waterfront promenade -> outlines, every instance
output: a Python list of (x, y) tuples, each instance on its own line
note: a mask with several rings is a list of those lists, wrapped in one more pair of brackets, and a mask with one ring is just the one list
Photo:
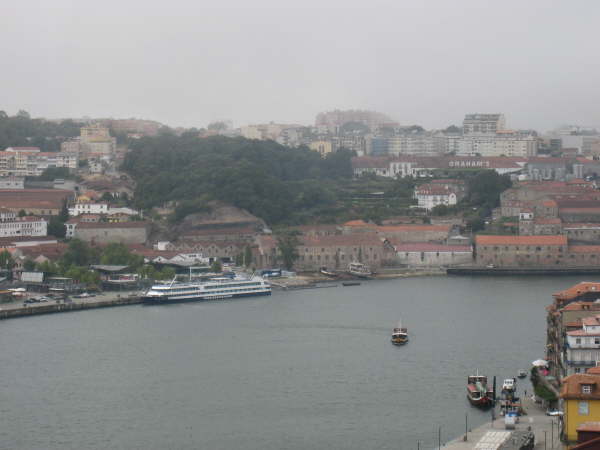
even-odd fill
[[(547, 416), (541, 405), (534, 402), (530, 396), (522, 400), (524, 408), (527, 414), (520, 417), (520, 421), (516, 426), (515, 430), (527, 430), (530, 426), (535, 435), (535, 449), (552, 450), (550, 449), (563, 450), (567, 448), (559, 440), (558, 417)], [(496, 417), (494, 421), (491, 420), (492, 415), (490, 410), (490, 420), (483, 425), (474, 429), (468, 433), (468, 439), (465, 443), (463, 439), (464, 435), (444, 445), (443, 448), (449, 450), (464, 450), (486, 448), (477, 445), (480, 441), (488, 432), (493, 431), (499, 432), (506, 431), (504, 424), (504, 417), (499, 415), (499, 410), (497, 407), (494, 412)]]
[(32, 303), (25, 306), (22, 300), (9, 303), (4, 303), (0, 304), (0, 320), (44, 314), (48, 314), (109, 307), (122, 306), (142, 303), (139, 295), (115, 292), (107, 292), (93, 297), (74, 299), (68, 302), (52, 300), (41, 303)]

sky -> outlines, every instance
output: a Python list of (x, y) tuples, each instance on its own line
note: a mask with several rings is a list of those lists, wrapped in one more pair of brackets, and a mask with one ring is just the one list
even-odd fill
[(509, 128), (531, 128), (544, 131), (566, 123), (600, 127), (600, 30), (597, 25), (600, 3), (596, 0), (500, 0), (398, 0), (388, 1), (322, 0), (318, 1), (228, 0), (107, 0), (99, 1), (77, 0), (0, 0), (0, 109), (12, 115), (22, 108), (35, 117), (102, 117), (155, 119), (171, 126), (202, 127), (215, 120), (232, 120), (235, 126), (268, 122), (312, 124), (318, 112), (336, 109), (368, 109), (383, 112), (404, 125), (419, 124), (430, 129), (461, 123), (465, 113), (504, 112)]

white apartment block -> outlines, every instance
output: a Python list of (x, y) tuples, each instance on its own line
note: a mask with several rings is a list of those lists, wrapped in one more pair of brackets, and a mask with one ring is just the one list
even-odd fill
[(53, 167), (64, 167), (75, 170), (78, 166), (78, 157), (76, 153), (56, 152), (40, 152), (38, 148), (9, 147), (4, 151), (0, 153), (0, 176), (38, 176), (42, 174), (44, 170)]
[(503, 114), (488, 114), (477, 113), (473, 114), (467, 114), (463, 122), (463, 135), (476, 134), (494, 134), (506, 128), (506, 122)]
[(0, 209), (0, 237), (36, 236), (47, 236), (47, 221), (41, 218), (31, 216), (19, 217), (18, 218), (15, 212), (5, 209)]
[(428, 134), (407, 134), (389, 137), (387, 140), (388, 146), (388, 154), (393, 156), (404, 155), (432, 155), (444, 153), (446, 146), (446, 138), (444, 135)]
[(428, 210), (428, 211), (439, 205), (444, 205), (448, 206), (457, 204), (457, 195), (453, 190), (442, 185), (424, 184), (415, 189), (415, 198), (417, 199), (419, 207)]
[(566, 370), (565, 376), (577, 373), (585, 373), (586, 369), (597, 365), (600, 360), (600, 316), (595, 316), (591, 317), (586, 317), (582, 318), (582, 329), (567, 332), (566, 338), (567, 343), (565, 352), (563, 356), (563, 366)]
[(501, 156), (526, 158), (536, 156), (538, 149), (538, 139), (534, 136), (524, 136), (517, 134), (497, 134), (493, 135), (465, 136), (453, 144), (457, 147), (456, 154), (463, 156), (473, 156), (478, 155), (484, 157), (492, 157)]
[(69, 208), (69, 215), (74, 217), (83, 214), (107, 214), (109, 207), (107, 203), (100, 203), (82, 202), (80, 202)]
[(18, 177), (9, 176), (7, 177), (0, 177), (0, 189), (8, 189), (12, 190), (17, 189), (24, 189), (24, 178)]

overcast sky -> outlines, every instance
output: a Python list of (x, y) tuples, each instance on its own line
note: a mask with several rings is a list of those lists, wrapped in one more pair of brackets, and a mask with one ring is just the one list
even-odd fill
[(22, 0), (0, 3), (0, 108), (12, 114), (23, 108), (36, 117), (133, 117), (155, 119), (173, 126), (204, 126), (214, 119), (231, 119), (235, 126), (258, 122), (313, 123), (317, 112), (335, 109), (370, 109), (384, 112), (403, 124), (420, 124), (430, 129), (460, 123), (467, 112), (505, 112), (508, 127), (545, 130), (564, 123), (600, 126), (600, 0), (501, 0), (398, 0), (386, 1), (322, 0), (318, 1), (254, 0), (119, 0)]

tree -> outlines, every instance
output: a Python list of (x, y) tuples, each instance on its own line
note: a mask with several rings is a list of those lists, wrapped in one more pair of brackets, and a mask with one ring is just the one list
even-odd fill
[(127, 247), (127, 246), (121, 243), (110, 243), (103, 249), (100, 257), (100, 261), (102, 264), (113, 265), (124, 265), (129, 266), (132, 270), (136, 270), (143, 265), (143, 256), (132, 253)]
[(23, 268), (26, 271), (34, 271), (36, 267), (36, 263), (31, 259), (29, 258), (24, 259)]
[(60, 269), (59, 268), (57, 264), (53, 262), (48, 260), (38, 264), (36, 266), (37, 271), (43, 272), (46, 274), (50, 275), (54, 275), (58, 274)]
[(243, 260), (245, 266), (248, 267), (252, 264), (252, 251), (249, 245), (247, 246), (246, 246), (244, 251)]
[(431, 209), (431, 213), (432, 215), (437, 216), (443, 216), (448, 214), (449, 213), (449, 209), (447, 205), (443, 204), (440, 204)]
[(479, 172), (474, 176), (467, 180), (467, 185), (468, 191), (467, 202), (473, 206), (480, 206), (492, 209), (498, 206), (500, 201), (500, 193), (512, 186), (510, 178), (506, 175), (500, 175), (493, 170), (485, 170)]
[(212, 264), (211, 267), (211, 271), (214, 273), (221, 273), (222, 271), (222, 266), (219, 260), (217, 259), (215, 259)]
[(209, 124), (208, 123), (207, 129), (211, 131), (221, 132), (227, 129), (227, 124), (223, 121), (216, 121)]
[(61, 210), (58, 216), (59, 220), (64, 224), (65, 222), (69, 220), (69, 212), (66, 199), (64, 201), (63, 199)]
[(293, 268), (294, 263), (299, 257), (299, 253), (297, 248), (301, 243), (298, 237), (297, 233), (288, 231), (280, 234), (277, 238), (277, 247), (279, 251), (279, 257), (287, 271)]
[(78, 239), (72, 239), (69, 243), (69, 245), (66, 251), (61, 258), (61, 265), (67, 268), (71, 266), (84, 266), (86, 267), (98, 261), (98, 250), (90, 248), (90, 246), (85, 242)]
[(39, 180), (44, 181), (53, 181), (56, 179), (70, 179), (75, 177), (70, 172), (69, 168), (63, 167), (49, 167), (42, 172), (42, 173), (38, 178)]
[(100, 199), (101, 201), (109, 203), (113, 201), (114, 199), (112, 195), (108, 192), (104, 192), (101, 197)]
[(64, 238), (66, 234), (66, 230), (65, 225), (58, 217), (53, 216), (50, 219), (47, 226), (47, 231), (49, 235), (54, 236), (60, 238)]
[(462, 130), (461, 128), (455, 125), (450, 125), (443, 131), (446, 133), (451, 133), (456, 134), (461, 132)]
[(21, 209), (18, 213), (18, 217), (25, 217), (27, 214), (25, 210), (23, 209)]
[(15, 262), (11, 255), (7, 250), (3, 250), (0, 254), (0, 270), (10, 270), (15, 266)]

